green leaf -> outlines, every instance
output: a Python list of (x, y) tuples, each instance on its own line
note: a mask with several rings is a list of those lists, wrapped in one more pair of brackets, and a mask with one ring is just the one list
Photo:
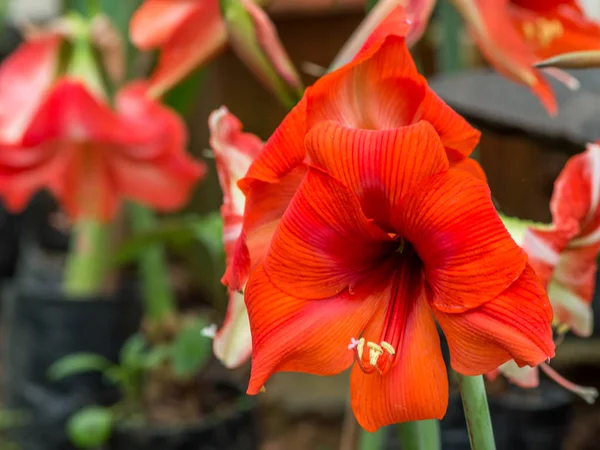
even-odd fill
[(145, 352), (147, 348), (147, 343), (143, 336), (139, 333), (133, 335), (124, 343), (120, 353), (120, 364), (124, 371), (142, 369), (144, 365)]
[(149, 350), (144, 360), (144, 367), (147, 369), (151, 369), (156, 367), (162, 364), (170, 358), (172, 351), (171, 346), (165, 345), (159, 345)]
[(208, 321), (202, 318), (199, 318), (185, 325), (181, 330), (173, 343), (172, 349), (171, 360), (175, 375), (184, 379), (192, 376), (198, 372), (210, 359), (212, 355), (212, 340), (202, 335), (202, 330), (208, 326)]
[(114, 365), (111, 361), (100, 355), (92, 353), (87, 353), (84, 352), (67, 355), (54, 362), (49, 368), (46, 375), (52, 380), (55, 381), (71, 376), (84, 373), (98, 371), (104, 371)]
[(67, 433), (71, 441), (77, 448), (84, 449), (92, 449), (100, 446), (107, 442), (112, 432), (114, 416), (111, 410), (107, 408), (95, 406), (91, 406), (81, 410), (72, 416), (67, 423)]
[(137, 260), (142, 252), (152, 245), (161, 244), (177, 248), (188, 246), (190, 242), (197, 241), (207, 248), (212, 257), (222, 257), (223, 252), (222, 235), (222, 221), (219, 213), (211, 213), (203, 216), (193, 214), (165, 220), (154, 229), (136, 235), (126, 240), (118, 249), (114, 262), (117, 266), (131, 263)]

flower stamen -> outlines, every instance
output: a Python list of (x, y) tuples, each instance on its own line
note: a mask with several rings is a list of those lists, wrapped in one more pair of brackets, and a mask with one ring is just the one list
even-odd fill
[[(352, 337), (348, 350), (355, 350), (355, 358), (357, 363), (363, 372), (367, 374), (373, 373), (376, 369), (382, 375), (388, 372), (391, 367), (395, 354), (395, 350), (393, 346), (387, 342), (383, 341), (379, 344), (371, 341), (366, 341), (363, 337), (358, 340)], [(365, 345), (368, 350), (365, 352)]]

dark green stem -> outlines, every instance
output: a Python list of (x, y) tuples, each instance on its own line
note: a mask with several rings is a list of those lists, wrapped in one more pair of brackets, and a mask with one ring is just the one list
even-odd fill
[(495, 443), (485, 388), (484, 381), (482, 375), (473, 377), (457, 374), (463, 405), (472, 450), (495, 450)]
[(403, 450), (441, 450), (441, 440), (438, 420), (425, 420), (423, 421), (407, 422), (398, 425), (398, 430)]
[[(169, 281), (164, 249), (161, 244), (150, 244), (142, 252), (139, 261), (140, 274), (145, 302), (145, 315), (151, 322), (159, 322), (176, 313), (176, 305)], [(155, 229), (157, 225), (156, 217), (152, 211), (139, 204), (129, 204), (129, 210), (130, 222), (135, 233), (143, 233)]]

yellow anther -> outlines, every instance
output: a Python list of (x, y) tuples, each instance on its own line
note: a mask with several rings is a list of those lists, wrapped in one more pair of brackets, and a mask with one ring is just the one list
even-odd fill
[(392, 355), (395, 355), (395, 351), (394, 347), (390, 344), (384, 341), (383, 340), (380, 344), (382, 348)]
[(263, 386), (261, 387), (259, 392), (262, 393), (263, 393), (267, 392), (266, 388), (264, 387), (266, 386)]
[(363, 353), (364, 349), (365, 340), (364, 338), (360, 338), (356, 346), (356, 350), (359, 358), (362, 358)]
[(368, 341), (367, 345), (371, 351), (370, 352), (369, 357), (369, 361), (372, 366), (376, 365), (379, 358), (383, 353), (383, 351), (382, 347), (375, 343)]

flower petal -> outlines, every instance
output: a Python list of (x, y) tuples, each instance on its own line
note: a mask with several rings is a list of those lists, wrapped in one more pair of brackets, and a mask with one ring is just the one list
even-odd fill
[(510, 360), (499, 367), (499, 371), (512, 383), (522, 388), (536, 388), (539, 384), (539, 371), (537, 367), (526, 366), (520, 367), (512, 360)]
[(252, 333), (252, 371), (248, 390), (248, 394), (257, 394), (271, 375), (277, 372), (301, 372), (322, 375), (338, 374), (352, 365), (353, 353), (347, 349), (351, 338), (360, 335), (381, 300), (381, 294), (367, 289), (364, 294), (360, 292), (351, 295), (347, 292), (331, 298), (315, 301), (304, 300), (292, 297), (277, 289), (269, 280), (263, 268), (260, 266), (252, 273), (245, 293)]
[(252, 347), (250, 326), (247, 309), (244, 300), (244, 294), (230, 290), (229, 297), (229, 301), (225, 320), (223, 325), (216, 335), (213, 342), (213, 347), (215, 355), (223, 364), (226, 368), (234, 368), (239, 366), (249, 359), (252, 353)]
[(276, 183), (305, 160), (305, 152), (304, 142), (306, 131), (306, 96), (289, 113), (265, 144), (264, 149), (260, 152), (255, 161), (250, 167), (245, 178), (240, 181), (239, 186), (246, 195), (252, 187), (253, 182), (257, 181), (269, 183)]
[(392, 238), (364, 216), (357, 197), (338, 181), (318, 169), (310, 168), (305, 178), (284, 214), (274, 234), (264, 262), (265, 270), (273, 284), (283, 291), (304, 298), (316, 299), (331, 297), (348, 288), (351, 293), (357, 284), (379, 267), (380, 262), (397, 247)]
[(348, 127), (368, 129), (392, 129), (412, 124), (422, 120), (430, 122), (436, 130), (445, 147), (449, 150), (463, 156), (467, 156), (473, 151), (479, 140), (480, 134), (463, 118), (442, 101), (429, 87), (426, 81), (417, 71), (403, 37), (391, 35), (376, 48), (370, 48), (370, 53), (335, 71), (322, 77), (307, 92), (307, 124), (309, 129), (317, 123), (328, 120), (335, 120)]
[(311, 164), (324, 170), (353, 191), (358, 198), (366, 216), (374, 219), (377, 224), (392, 233), (391, 217), (396, 211), (403, 197), (427, 177), (448, 170), (448, 162), (445, 151), (434, 128), (427, 122), (419, 122), (414, 125), (383, 131), (348, 128), (336, 122), (328, 121), (315, 126), (307, 136), (306, 143)]
[(226, 273), (222, 280), (225, 285), (235, 290), (240, 290), (246, 282), (252, 269), (262, 262), (269, 246), (274, 232), (281, 218), (305, 176), (306, 168), (303, 164), (286, 174), (278, 183), (270, 183), (253, 180), (251, 189), (247, 191), (243, 225), (241, 233), (234, 250), (232, 263), (228, 265)]
[(424, 264), (426, 281), (433, 291), (433, 306), (445, 312), (463, 312), (495, 298), (513, 283), (522, 273), (527, 263), (526, 255), (510, 236), (493, 206), (488, 186), (465, 171), (452, 169), (446, 173), (430, 177), (414, 189), (397, 209), (395, 227), (400, 235), (413, 245)]
[(117, 94), (116, 101), (117, 112), (122, 122), (121, 128), (130, 133), (145, 136), (145, 145), (119, 145), (120, 152), (113, 153), (111, 167), (119, 194), (162, 210), (172, 210), (182, 207), (188, 200), (196, 183), (204, 174), (206, 169), (204, 164), (193, 160), (186, 151), (187, 134), (185, 124), (177, 114), (147, 96), (147, 85), (135, 83), (124, 88)]
[(170, 37), (161, 47), (161, 53), (158, 65), (152, 75), (150, 93), (153, 97), (157, 97), (161, 95), (214, 56), (225, 46), (227, 39), (227, 32), (220, 13), (219, 4), (217, 0), (194, 1), (194, 10), (187, 13), (187, 17), (180, 22)]
[(246, 200), (244, 195), (238, 186), (238, 182), (247, 172), (250, 166), (263, 147), (262, 141), (255, 135), (242, 132), (242, 123), (223, 106), (209, 115), (209, 126), (211, 134), (210, 143), (215, 156), (220, 185), (223, 192), (223, 204), (221, 208), (221, 213), (224, 223), (224, 242), (228, 265), (234, 253), (235, 244), (241, 233)]
[(0, 65), (0, 141), (7, 143), (18, 143), (27, 127), (43, 101), (54, 80), (58, 64), (60, 47), (62, 39), (58, 36), (47, 36), (37, 39), (29, 40), (24, 43)]
[[(396, 324), (401, 334), (396, 352), (396, 358), (390, 371), (382, 375), (377, 372), (366, 374), (355, 364), (351, 376), (351, 393), (352, 407), (359, 423), (366, 430), (372, 432), (383, 426), (395, 423), (436, 418), (440, 419), (445, 415), (448, 399), (448, 385), (447, 374), (441, 351), (439, 337), (430, 307), (420, 291), (416, 297), (414, 290), (410, 293), (412, 278), (399, 275), (400, 280), (396, 294), (398, 298), (397, 306), (405, 309), (400, 317), (402, 323)], [(376, 342), (381, 335), (384, 324), (384, 314), (377, 314), (365, 330), (363, 337), (367, 340)]]
[(551, 325), (552, 309), (546, 295), (533, 270), (528, 265), (519, 279), (498, 297), (478, 307), (460, 314), (449, 314), (433, 308), (437, 320), (443, 330), (449, 345), (452, 367), (458, 372), (464, 375), (477, 375), (489, 372), (511, 359), (515, 360), (520, 367), (525, 365), (536, 366), (545, 360), (554, 356), (555, 347), (553, 342)]
[(554, 309), (557, 322), (567, 324), (578, 336), (589, 337), (593, 330), (593, 313), (591, 308), (596, 282), (597, 262), (600, 249), (600, 244), (590, 245), (590, 246), (570, 248), (562, 252), (548, 289), (548, 293)]
[(145, 0), (145, 2), (137, 9), (132, 17), (130, 24), (130, 35), (132, 43), (137, 47), (144, 50), (154, 49), (165, 44), (177, 30), (184, 24), (186, 20), (198, 7), (199, 2), (187, 0)]
[(550, 206), (555, 226), (559, 228), (568, 228), (573, 226), (573, 222), (579, 226), (579, 233), (571, 244), (578, 247), (600, 243), (600, 144), (589, 144), (586, 151), (570, 158), (555, 182)]

